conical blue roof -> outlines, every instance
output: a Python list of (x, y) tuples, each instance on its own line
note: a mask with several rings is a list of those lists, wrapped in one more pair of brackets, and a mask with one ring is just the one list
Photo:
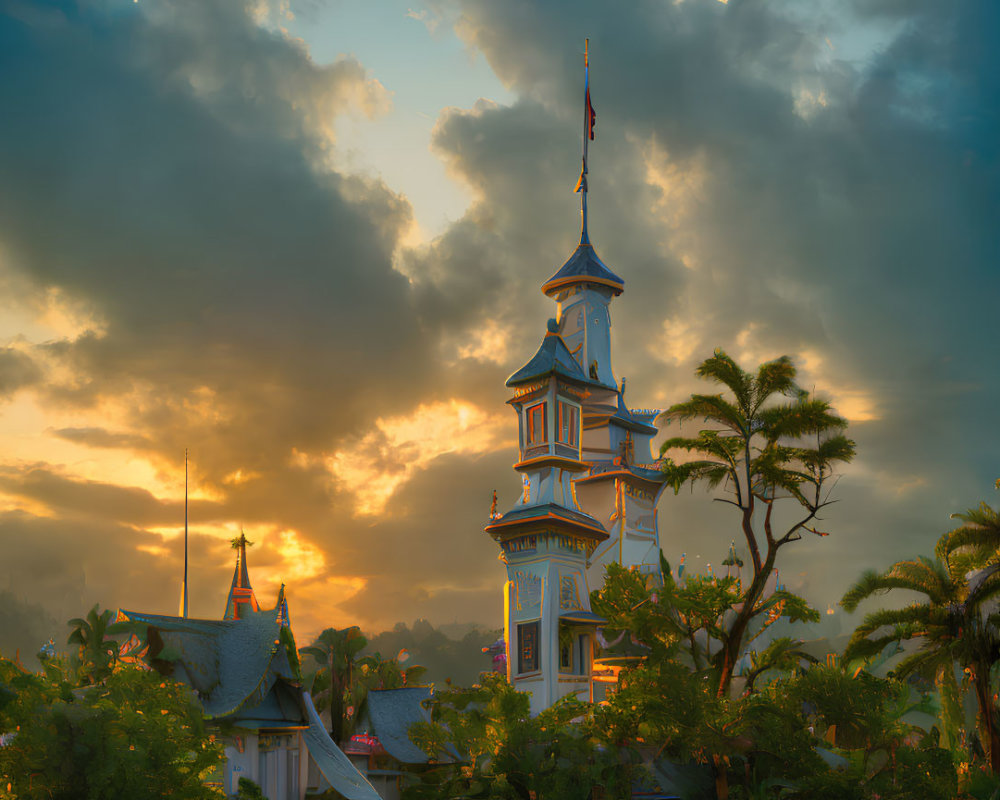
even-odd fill
[(567, 262), (550, 278), (543, 284), (542, 289), (545, 294), (550, 296), (563, 287), (575, 283), (593, 283), (609, 286), (617, 296), (623, 292), (624, 281), (616, 275), (600, 260), (591, 244), (581, 243)]
[(506, 386), (510, 387), (542, 377), (554, 374), (574, 380), (587, 383), (591, 382), (570, 352), (558, 332), (558, 327), (555, 320), (549, 320), (548, 332), (535, 355), (522, 367), (507, 379)]

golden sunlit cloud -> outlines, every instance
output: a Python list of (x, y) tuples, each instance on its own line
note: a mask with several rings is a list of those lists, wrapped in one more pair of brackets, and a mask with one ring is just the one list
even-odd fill
[(824, 89), (813, 91), (803, 87), (798, 89), (795, 93), (793, 107), (796, 114), (801, 118), (805, 120), (809, 120), (821, 109), (827, 107), (829, 102), (827, 94)]
[(664, 223), (664, 232), (660, 244), (678, 258), (689, 269), (696, 269), (700, 264), (697, 254), (700, 250), (695, 225), (691, 224), (695, 210), (705, 199), (708, 170), (705, 153), (700, 152), (683, 161), (672, 158), (669, 152), (653, 138), (645, 142), (632, 141), (641, 156), (645, 170), (645, 182), (657, 191), (649, 212)]
[(700, 346), (702, 338), (699, 333), (694, 330), (692, 323), (676, 316), (663, 320), (663, 334), (647, 343), (647, 350), (652, 356), (665, 362), (679, 366), (688, 360)]
[(782, 353), (762, 344), (759, 340), (760, 325), (751, 322), (736, 336), (736, 343), (739, 349), (736, 355), (737, 361), (747, 369), (786, 354), (790, 356), (798, 371), (797, 381), (799, 385), (829, 400), (835, 412), (852, 423), (875, 421), (881, 418), (874, 395), (870, 390), (851, 385), (850, 380), (838, 380), (835, 373), (831, 373), (825, 357), (814, 349), (807, 348), (796, 352)]
[(372, 515), (382, 513), (394, 492), (418, 470), (423, 468), (436, 458), (447, 453), (481, 454), (509, 445), (509, 420), (503, 415), (488, 412), (469, 402), (453, 399), (449, 401), (421, 405), (410, 415), (376, 420), (375, 429), (367, 434), (351, 448), (339, 450), (326, 459), (327, 468), (345, 486), (354, 492), (356, 501), (355, 512), (359, 515)]
[(489, 361), (502, 366), (506, 361), (508, 356), (508, 344), (512, 339), (508, 328), (501, 325), (497, 320), (491, 319), (468, 334), (464, 339), (462, 344), (458, 346), (457, 350), (459, 358), (471, 358), (482, 361)]

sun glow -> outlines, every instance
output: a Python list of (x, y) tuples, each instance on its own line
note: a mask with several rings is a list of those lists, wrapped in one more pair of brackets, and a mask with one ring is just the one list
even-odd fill
[(509, 421), (498, 414), (492, 414), (466, 401), (453, 399), (445, 402), (422, 404), (410, 415), (375, 420), (375, 428), (349, 448), (339, 450), (326, 459), (327, 469), (348, 489), (355, 494), (355, 511), (357, 515), (374, 515), (385, 511), (387, 503), (399, 487), (436, 458), (449, 453), (482, 454), (508, 445), (505, 438), (509, 433)]

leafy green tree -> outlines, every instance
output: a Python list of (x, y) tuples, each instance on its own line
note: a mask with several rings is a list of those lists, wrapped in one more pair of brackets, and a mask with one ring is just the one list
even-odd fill
[(87, 684), (99, 683), (111, 674), (118, 652), (118, 643), (109, 637), (114, 614), (109, 608), (100, 612), (97, 604), (84, 617), (71, 619), (67, 624), (73, 628), (67, 643), (78, 645), (78, 667), (82, 681)]
[(588, 798), (594, 786), (603, 786), (607, 798), (628, 798), (631, 794), (632, 763), (631, 752), (607, 747), (594, 715), (594, 707), (569, 695), (535, 717), (530, 716), (528, 695), (513, 688), (501, 674), (485, 673), (482, 684), (468, 689), (450, 689), (436, 693), (429, 702), (433, 720), (414, 724), (409, 737), (426, 752), (433, 754), (440, 761), (450, 761), (456, 753), (460, 763), (444, 763), (422, 774), (421, 782), (405, 789), (404, 796), (410, 800), (425, 798), (506, 798), (524, 800), (535, 798)]
[[(723, 494), (719, 499), (737, 510), (741, 533), (749, 552), (751, 575), (719, 633), (720, 649), (712, 656), (717, 674), (717, 690), (721, 696), (729, 693), (735, 669), (754, 623), (767, 618), (774, 606), (764, 593), (781, 549), (806, 534), (827, 535), (816, 527), (819, 513), (829, 504), (829, 485), (835, 465), (852, 460), (855, 444), (842, 433), (848, 423), (832, 412), (828, 402), (808, 395), (795, 384), (796, 369), (787, 356), (762, 364), (754, 374), (743, 370), (729, 355), (719, 350), (697, 368), (697, 375), (727, 388), (730, 396), (697, 394), (665, 411), (661, 418), (680, 422), (696, 420), (708, 425), (695, 436), (672, 437), (661, 445), (662, 468), (676, 492), (685, 484), (701, 482)], [(675, 463), (667, 454), (682, 450), (696, 457), (683, 463)], [(779, 524), (784, 506), (794, 513)]]
[(953, 567), (939, 559), (921, 558), (897, 562), (881, 573), (868, 570), (844, 595), (840, 605), (852, 612), (864, 600), (897, 588), (924, 595), (926, 601), (895, 609), (881, 609), (868, 613), (852, 635), (844, 656), (845, 660), (875, 655), (891, 643), (915, 639), (922, 640), (922, 648), (901, 659), (894, 672), (901, 677), (918, 674), (934, 679), (941, 697), (943, 726), (947, 744), (957, 750), (961, 735), (959, 728), (962, 717), (959, 688), (955, 676), (956, 664), (970, 674), (978, 706), (981, 738), (993, 772), (1000, 772), (1000, 735), (998, 715), (991, 682), (991, 671), (1000, 659), (1000, 636), (989, 616), (988, 606), (1000, 591), (1000, 572), (991, 569), (965, 574), (969, 562), (959, 559)]
[(802, 642), (794, 640), (789, 637), (781, 637), (774, 640), (760, 653), (753, 651), (750, 655), (750, 668), (742, 676), (746, 683), (746, 691), (751, 694), (754, 690), (756, 681), (764, 674), (774, 671), (790, 672), (799, 668), (804, 664), (815, 664), (817, 660), (809, 653), (800, 648)]
[(238, 791), (236, 796), (236, 800), (266, 800), (265, 796), (258, 784), (244, 777), (240, 777), (238, 784)]
[[(163, 679), (159, 674), (129, 666), (118, 666), (98, 684), (77, 685), (75, 673), (59, 660), (47, 661), (44, 675), (27, 672), (6, 659), (0, 659), (0, 680), (16, 696), (0, 709), (0, 731), (11, 735), (4, 747), (0, 747), (0, 795), (27, 800), (153, 800), (167, 796), (181, 800), (204, 800), (222, 795), (203, 784), (203, 779), (222, 762), (222, 748), (206, 733), (201, 708), (188, 686)], [(8, 795), (1, 795), (9, 784)]]
[(313, 679), (313, 695), (318, 711), (329, 710), (331, 717), (331, 737), (338, 742), (343, 741), (349, 722), (347, 712), (350, 690), (354, 683), (358, 655), (368, 642), (358, 626), (352, 626), (342, 629), (328, 628), (321, 632), (313, 644), (299, 649), (300, 654), (312, 657), (321, 667)]
[[(747, 753), (752, 741), (747, 734), (755, 724), (772, 730), (779, 722), (787, 735), (783, 744), (775, 732), (773, 746), (788, 755), (794, 741), (808, 751), (800, 733), (806, 729), (799, 716), (786, 712), (783, 717), (762, 701), (740, 700), (717, 693), (717, 670), (712, 662), (726, 634), (725, 622), (742, 598), (735, 578), (696, 576), (679, 583), (673, 580), (669, 564), (661, 558), (662, 583), (614, 564), (608, 566), (604, 587), (591, 594), (591, 607), (608, 621), (603, 630), (617, 644), (601, 651), (602, 658), (619, 656), (619, 662), (627, 665), (619, 675), (618, 685), (607, 706), (596, 712), (615, 744), (643, 742), (657, 754), (681, 761), (694, 760), (714, 767), (718, 797), (728, 796), (728, 772), (733, 763), (755, 761)], [(774, 642), (757, 659), (750, 687), (766, 672), (787, 671), (810, 658), (787, 639)], [(817, 615), (799, 597), (784, 591), (766, 599), (774, 618), (813, 619)], [(784, 773), (760, 776), (760, 780), (782, 777)], [(817, 759), (813, 754), (809, 769), (815, 769)]]

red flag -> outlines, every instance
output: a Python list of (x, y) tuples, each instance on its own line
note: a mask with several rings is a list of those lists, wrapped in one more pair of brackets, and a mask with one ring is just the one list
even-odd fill
[(586, 91), (586, 98), (587, 128), (590, 141), (595, 139), (596, 112), (592, 105), (589, 90), (589, 79)]

